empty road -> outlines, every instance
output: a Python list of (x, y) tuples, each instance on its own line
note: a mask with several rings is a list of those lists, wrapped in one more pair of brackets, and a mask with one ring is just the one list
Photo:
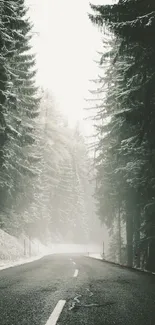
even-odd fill
[(155, 276), (127, 270), (101, 261), (82, 256), (65, 254), (67, 255), (55, 255), (47, 256), (37, 261), (12, 268), (0, 271), (0, 325), (95, 325), (110, 325), (114, 324), (119, 325), (155, 325)]

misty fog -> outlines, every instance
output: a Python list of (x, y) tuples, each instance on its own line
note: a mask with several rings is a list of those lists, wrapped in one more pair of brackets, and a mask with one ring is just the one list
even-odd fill
[(155, 319), (155, 216), (155, 47), (155, 0), (94, 0), (92, 4), (87, 0), (0, 0), (0, 325), (113, 325), (155, 325)]

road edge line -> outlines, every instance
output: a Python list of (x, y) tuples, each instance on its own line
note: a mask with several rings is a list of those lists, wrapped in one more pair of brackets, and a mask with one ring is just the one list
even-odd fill
[(100, 259), (93, 257), (85, 255), (86, 258), (91, 259), (98, 260), (96, 261), (102, 262), (118, 267), (128, 270), (135, 272), (137, 271), (138, 272), (148, 275), (153, 275), (154, 277), (155, 273), (153, 272), (137, 268), (126, 266), (128, 265), (123, 265), (115, 262), (109, 261), (103, 258), (104, 259)]

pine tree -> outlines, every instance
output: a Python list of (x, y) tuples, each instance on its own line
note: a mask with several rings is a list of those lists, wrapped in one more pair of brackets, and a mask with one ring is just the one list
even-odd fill
[(7, 75), (7, 82), (5, 98), (5, 102), (3, 108), (5, 112), (5, 131), (7, 138), (3, 151), (4, 162), (2, 167), (3, 179), (3, 209), (10, 210), (10, 221), (11, 225), (15, 225), (13, 210), (18, 215), (21, 211), (22, 204), (25, 200), (25, 196), (31, 186), (30, 178), (36, 175), (35, 164), (30, 163), (31, 157), (31, 147), (35, 141), (33, 133), (34, 125), (35, 123), (33, 119), (38, 115), (38, 104), (37, 89), (35, 86), (35, 72), (33, 68), (35, 63), (34, 56), (29, 53), (31, 48), (29, 42), (31, 38), (31, 32), (32, 26), (29, 20), (26, 16), (27, 12), (24, 1), (7, 1), (3, 2), (3, 6), (2, 25), (3, 23), (8, 34), (4, 46), (6, 52), (4, 65)]
[(145, 206), (153, 203), (154, 193), (154, 172), (152, 168), (152, 162), (154, 159), (154, 125), (155, 121), (154, 110), (154, 52), (155, 50), (153, 41), (155, 17), (154, 13), (155, 5), (153, 1), (146, 2), (136, 1), (120, 1), (116, 5), (108, 6), (91, 6), (95, 14), (89, 16), (93, 22), (103, 26), (105, 24), (114, 35), (118, 46), (117, 52), (113, 46), (113, 64), (110, 65), (115, 68), (114, 81), (110, 83), (115, 87), (108, 91), (108, 100), (111, 99), (110, 108), (113, 102), (115, 121), (115, 126), (119, 120), (121, 122), (123, 132), (121, 136), (120, 129), (118, 130), (119, 140), (119, 153), (121, 156), (121, 163), (119, 168), (112, 170), (121, 172), (124, 180), (125, 180), (123, 189), (125, 194), (124, 205), (125, 209), (127, 230), (128, 264), (132, 265), (133, 244), (138, 247), (141, 246), (140, 233), (140, 224), (145, 223), (141, 231), (142, 236), (145, 228), (145, 239), (142, 237), (142, 243), (149, 243), (150, 248), (148, 257), (147, 268), (154, 269), (153, 260), (155, 244), (154, 246), (153, 220), (150, 215), (148, 224)]

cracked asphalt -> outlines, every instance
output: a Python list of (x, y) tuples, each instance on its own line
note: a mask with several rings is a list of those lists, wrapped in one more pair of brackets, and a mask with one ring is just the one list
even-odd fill
[[(64, 254), (47, 256), (37, 261), (0, 271), (0, 325), (45, 325), (59, 300), (67, 300), (58, 320), (58, 325), (110, 325), (114, 324), (119, 325), (155, 325), (155, 276), (135, 271), (129, 270), (91, 258), (78, 255)], [(76, 269), (78, 270), (77, 277), (73, 277)]]

